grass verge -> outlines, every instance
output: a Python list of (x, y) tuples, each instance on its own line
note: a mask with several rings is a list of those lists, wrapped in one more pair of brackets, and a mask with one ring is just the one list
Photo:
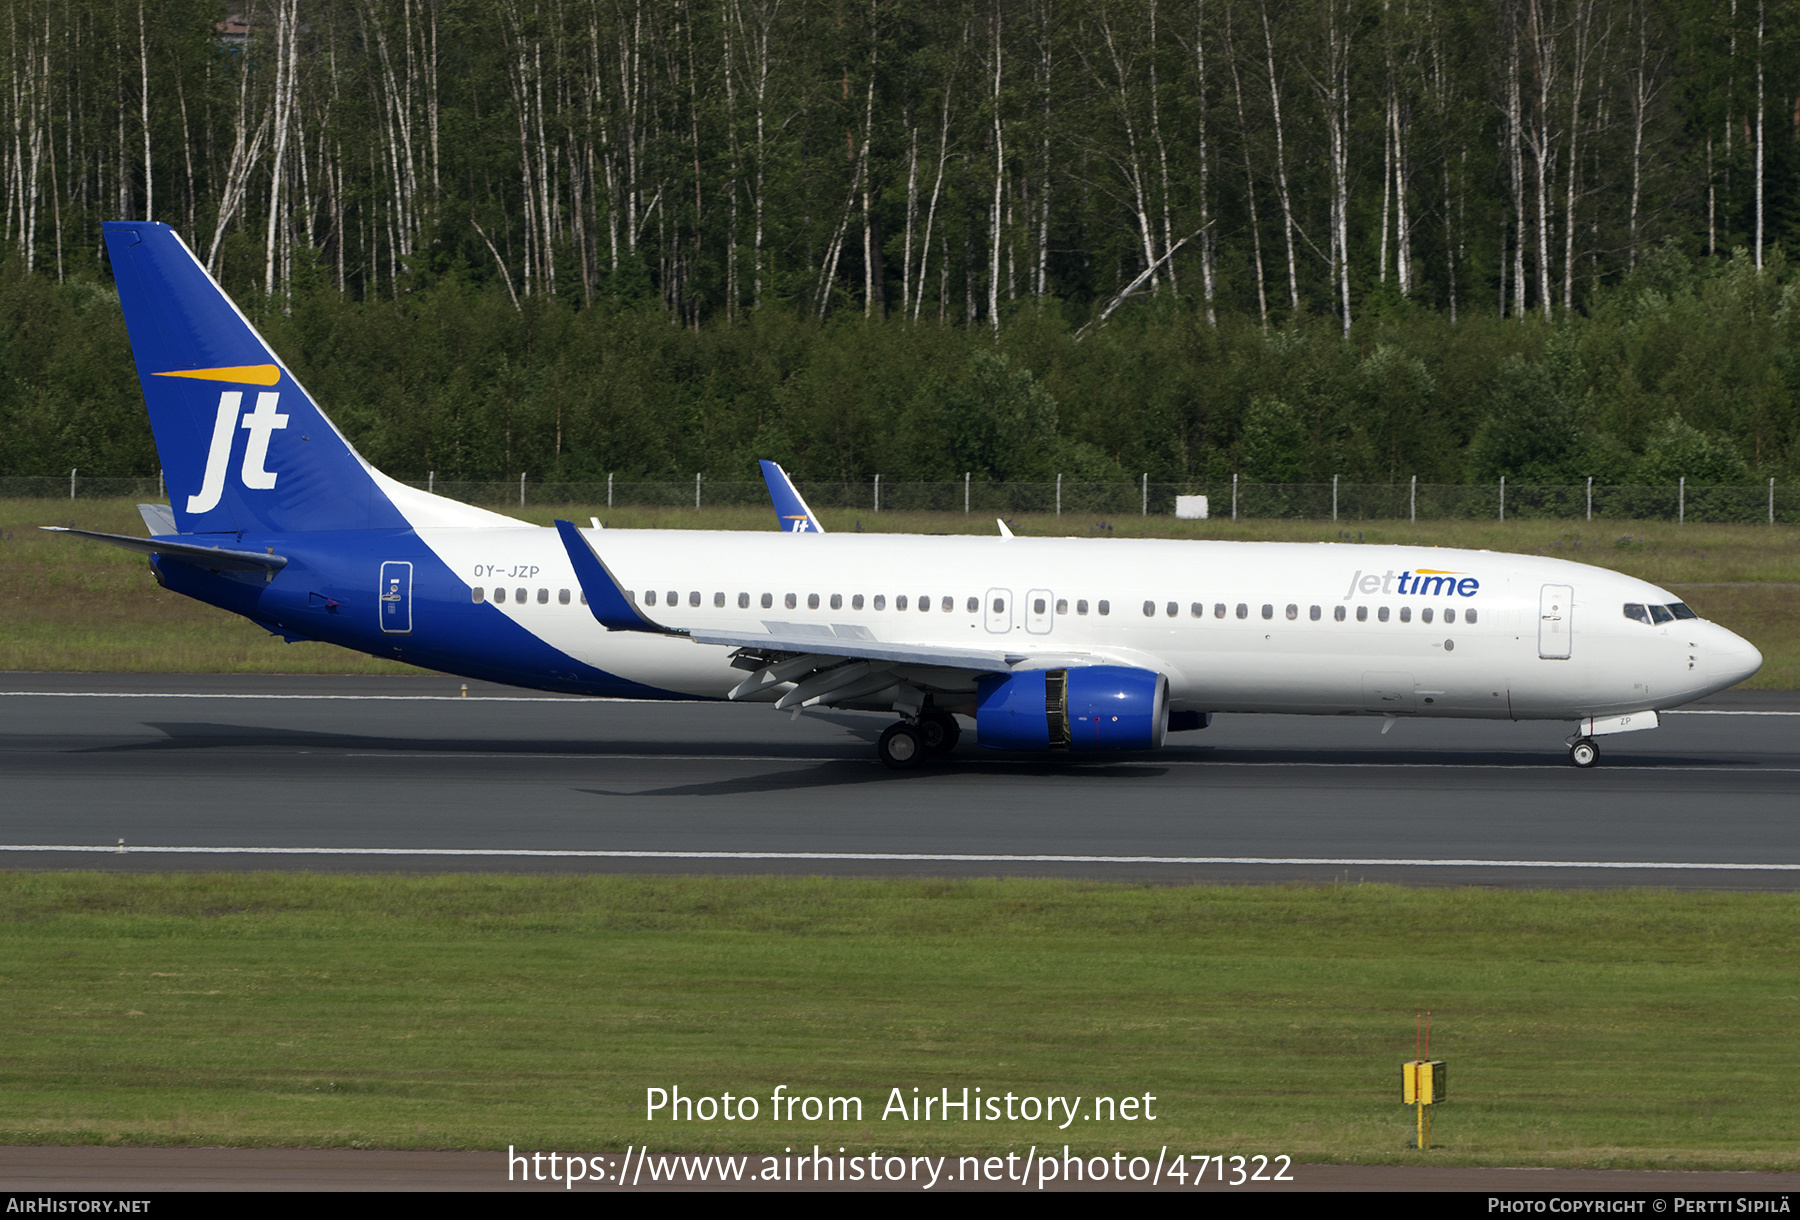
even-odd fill
[[(65, 524), (110, 532), (142, 534), (136, 508), (124, 500), (0, 500), (0, 670), (110, 672), (415, 673), (410, 667), (321, 644), (286, 644), (241, 619), (155, 587), (141, 557), (118, 549), (42, 533), (36, 525)], [(1581, 523), (1558, 521), (1432, 522), (1178, 521), (1172, 518), (1019, 515), (1010, 526), (1019, 534), (1434, 545), (1551, 555), (1631, 573), (1672, 589), (1704, 615), (1746, 636), (1764, 652), (1765, 668), (1744, 686), (1755, 689), (1800, 689), (1800, 528), (1784, 526), (1673, 524), (1665, 522)], [(582, 508), (566, 506), (517, 510), (522, 519), (546, 525), (558, 515), (580, 521), (597, 514), (611, 528), (687, 528), (769, 530), (773, 519), (768, 509)], [(864, 514), (838, 510), (821, 514), (833, 532), (993, 533), (992, 517), (960, 514)]]
[[(1434, 1010), (1434, 1055), (1450, 1062), (1451, 1099), (1437, 1117), (1433, 1163), (1790, 1169), (1800, 1162), (1790, 1125), (1800, 962), (1792, 950), (1800, 895), (1634, 891), (1536, 892), (1386, 887), (1163, 887), (1035, 880), (960, 881), (601, 877), (31, 874), (0, 874), (0, 1017), (6, 1029), (0, 1141), (498, 1147), (776, 1152), (790, 1146), (950, 1153), (1072, 1146), (1094, 1152), (1284, 1153), (1310, 1161), (1405, 1162), (1410, 1117), (1397, 1102), (1399, 1063), (1412, 1056), (1414, 1010)], [(1157, 1122), (926, 1124), (879, 1118), (890, 1088), (1032, 1095), (1156, 1095)], [(645, 1088), (678, 1085), (688, 1094), (762, 1097), (758, 1122), (645, 1122)], [(779, 1083), (791, 1093), (862, 1097), (863, 1122), (771, 1121), (767, 1099)]]

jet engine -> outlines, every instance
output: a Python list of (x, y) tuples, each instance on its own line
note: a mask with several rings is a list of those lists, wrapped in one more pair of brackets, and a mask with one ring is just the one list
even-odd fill
[(1022, 671), (1004, 675), (988, 675), (978, 680), (976, 721), (979, 744), (987, 748), (1025, 750), (1150, 750), (1162, 746), (1168, 723), (1168, 682), (1162, 674), (1143, 669), (1118, 666), (1092, 666), (1075, 668)]

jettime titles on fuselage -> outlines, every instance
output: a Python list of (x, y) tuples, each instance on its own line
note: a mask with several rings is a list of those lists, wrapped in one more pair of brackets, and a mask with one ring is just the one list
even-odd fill
[(1459, 573), (1437, 570), (1420, 569), (1416, 572), (1406, 571), (1396, 574), (1392, 569), (1381, 575), (1365, 574), (1359, 569), (1352, 577), (1346, 592), (1340, 600), (1348, 601), (1359, 594), (1365, 595), (1440, 596), (1474, 597), (1479, 590), (1479, 579)]

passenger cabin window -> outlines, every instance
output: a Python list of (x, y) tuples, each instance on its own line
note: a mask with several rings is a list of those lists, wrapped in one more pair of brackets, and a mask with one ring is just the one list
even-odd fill
[(1217, 603), (1214, 607), (1214, 617), (1217, 619), (1224, 619), (1227, 614), (1227, 608), (1225, 603)]
[(874, 595), (872, 605), (874, 611), (883, 611), (886, 606), (886, 600), (885, 595)]
[(528, 590), (523, 588), (519, 588), (514, 590), (515, 596), (515, 600), (519, 603), (525, 603), (528, 599)]
[(766, 592), (761, 595), (760, 602), (761, 608), (766, 609), (772, 608), (773, 602), (772, 594)]
[(815, 593), (808, 595), (807, 602), (807, 609), (816, 610), (820, 607), (820, 596)]
[(484, 588), (480, 587), (471, 587), (472, 602), (478, 604), (483, 603), (485, 598)]
[(1434, 613), (1432, 608), (1427, 607), (1421, 610), (1420, 617), (1422, 623), (1429, 624), (1433, 622)]
[(506, 590), (502, 587), (496, 587), (494, 590), (494, 603), (503, 605), (506, 601)]
[(1400, 608), (1399, 616), (1402, 623), (1410, 622), (1412, 617), (1411, 606), (1404, 606)]
[(570, 604), (571, 598), (570, 590), (565, 588), (558, 591), (558, 602), (561, 606)]
[(1087, 599), (1078, 599), (1076, 603), (1076, 613), (1080, 616), (1084, 616), (1088, 614), (1089, 606)]
[(1238, 603), (1236, 607), (1236, 617), (1241, 620), (1247, 619), (1249, 612), (1249, 608), (1247, 604), (1243, 603)]
[(1285, 616), (1288, 621), (1295, 621), (1298, 617), (1298, 607), (1294, 604), (1288, 604), (1285, 610)]
[(1155, 614), (1155, 602), (1147, 600), (1142, 605), (1143, 614), (1147, 617), (1153, 617)]
[(1674, 616), (1666, 606), (1651, 604), (1649, 609), (1654, 620), (1657, 624), (1673, 621)]
[(1195, 602), (1190, 605), (1190, 616), (1194, 618), (1203, 618), (1205, 611), (1205, 603)]
[[(971, 596), (966, 600), (966, 612), (970, 614), (978, 613), (980, 607), (979, 598)], [(1066, 602), (1059, 602), (1059, 612), (1066, 612)]]
[(689, 603), (690, 607), (700, 607), (702, 600), (702, 595), (698, 590), (690, 591), (689, 598)]
[(1058, 599), (1056, 603), (1056, 613), (1059, 615), (1066, 615), (1068, 612), (1068, 604), (1067, 599)]
[(899, 595), (895, 597), (894, 606), (897, 611), (905, 611), (908, 607), (908, 599), (906, 595)]
[(726, 604), (726, 594), (721, 591), (717, 591), (714, 595), (713, 604), (715, 608), (723, 608)]
[(1470, 608), (1465, 611), (1464, 616), (1465, 623), (1470, 624), (1475, 624), (1478, 620), (1476, 609)]
[(740, 609), (747, 609), (750, 605), (750, 595), (746, 592), (739, 592), (737, 599), (737, 607)]
[(1309, 611), (1309, 620), (1315, 622), (1320, 621), (1322, 614), (1322, 608), (1317, 605), (1311, 605)]
[(955, 599), (949, 595), (942, 598), (941, 611), (945, 613), (950, 613), (954, 611)]
[(1336, 605), (1334, 609), (1333, 617), (1335, 622), (1342, 622), (1346, 621), (1347, 615), (1346, 607), (1342, 605)]
[(784, 600), (785, 608), (791, 610), (797, 608), (797, 595), (790, 592), (785, 595)]
[(843, 606), (843, 598), (841, 594), (833, 593), (830, 598), (830, 608), (833, 610), (841, 610)]
[(1447, 608), (1444, 612), (1444, 621), (1447, 625), (1456, 623), (1457, 611), (1453, 608)]
[(678, 591), (671, 590), (666, 593), (666, 605), (673, 607), (679, 604), (679, 596)]
[(1356, 612), (1356, 620), (1359, 622), (1366, 622), (1368, 618), (1368, 608), (1365, 606), (1358, 606)]
[(1646, 607), (1642, 604), (1632, 603), (1626, 603), (1623, 608), (1624, 617), (1649, 625), (1651, 620)]
[(861, 611), (864, 607), (864, 595), (857, 594), (852, 596), (852, 610)]
[(1045, 614), (1047, 609), (1047, 603), (1045, 598), (1034, 599), (1033, 606), (1033, 613), (1040, 616)]
[(1389, 621), (1389, 608), (1385, 606), (1378, 608), (1377, 616), (1380, 622), (1385, 622)]
[(1178, 603), (1171, 601), (1166, 604), (1165, 609), (1166, 616), (1171, 618), (1176, 617), (1179, 611)]
[(929, 612), (931, 608), (931, 599), (930, 595), (921, 595), (918, 600), (918, 607), (920, 612)]
[(1274, 614), (1274, 605), (1265, 603), (1261, 608), (1261, 615), (1264, 620), (1269, 620), (1273, 618)]
[(549, 598), (549, 590), (546, 588), (540, 588), (537, 592), (537, 600), (538, 604), (548, 604)]
[(1110, 609), (1110, 600), (1102, 599), (1097, 602), (1097, 611), (1100, 616), (1105, 616), (1109, 615)]

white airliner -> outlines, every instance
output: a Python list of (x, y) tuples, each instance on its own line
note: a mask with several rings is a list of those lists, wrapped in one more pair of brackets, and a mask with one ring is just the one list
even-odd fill
[(406, 487), (372, 469), (341, 436), (170, 228), (150, 223), (110, 223), (105, 235), (173, 504), (145, 507), (151, 538), (87, 535), (147, 553), (165, 586), (243, 615), (290, 639), (321, 640), (447, 672), (540, 689), (597, 695), (766, 702), (781, 710), (834, 707), (895, 712), (877, 750), (887, 765), (904, 769), (956, 746), (964, 716), (984, 747), (1040, 751), (1148, 750), (1222, 712), (1572, 721), (1571, 761), (1593, 766), (1596, 736), (1656, 727), (1659, 712), (1738, 683), (1761, 667), (1757, 649), (1644, 580), (1561, 560), (1478, 551), (1348, 545), (1047, 538), (755, 533), (541, 528)]

